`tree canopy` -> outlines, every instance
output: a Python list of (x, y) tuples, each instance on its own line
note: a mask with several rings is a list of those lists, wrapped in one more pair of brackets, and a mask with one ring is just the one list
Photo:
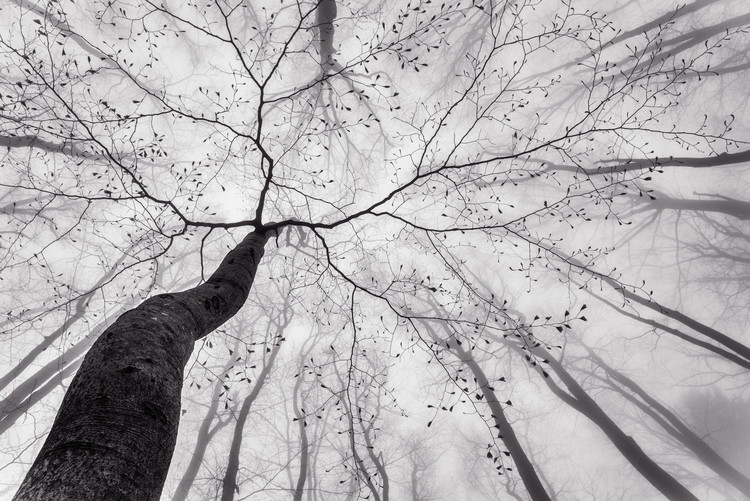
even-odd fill
[[(159, 316), (159, 298), (225, 281), (253, 285), (228, 313), (222, 302), (182, 306), (202, 327), (192, 352), (165, 354), (185, 364), (177, 441), (166, 480), (158, 499), (457, 499), (740, 499), (750, 495), (750, 342), (747, 335), (750, 273), (750, 131), (749, 126), (750, 16), (742, 0), (674, 2), (561, 0), (359, 1), (231, 1), (13, 0), (0, 7), (1, 298), (0, 491), (10, 498), (32, 466), (79, 366), (93, 345), (122, 314), (151, 298), (148, 316)], [(249, 238), (264, 247), (251, 270), (232, 262)], [(143, 411), (157, 419), (167, 413), (159, 404)]]

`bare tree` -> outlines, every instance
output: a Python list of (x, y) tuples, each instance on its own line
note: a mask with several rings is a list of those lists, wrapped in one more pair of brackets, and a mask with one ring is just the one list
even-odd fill
[[(640, 445), (569, 370), (562, 349), (575, 322), (584, 322), (582, 296), (588, 299), (597, 337), (611, 337), (636, 354), (649, 349), (655, 361), (629, 391), (650, 395), (650, 378), (697, 379), (739, 390), (749, 384), (750, 350), (743, 323), (722, 312), (744, 309), (747, 274), (721, 278), (714, 260), (744, 270), (749, 230), (746, 194), (750, 117), (746, 115), (749, 17), (741, 0), (649, 5), (633, 0), (592, 7), (584, 0), (356, 3), (336, 0), (185, 3), (88, 0), (82, 3), (14, 1), (3, 7), (0, 35), (0, 219), (0, 257), (3, 388), (3, 455), (20, 499), (159, 499), (166, 484), (182, 496), (190, 485), (233, 499), (239, 490), (308, 500), (394, 497), (401, 446), (390, 443), (418, 424), (439, 435), (431, 411), (492, 433), (490, 449), (475, 451), (503, 474), (499, 491), (520, 499), (557, 499), (589, 488), (590, 473), (569, 476), (549, 465), (561, 454), (539, 450), (533, 432), (555, 417), (526, 395), (502, 398), (494, 386), (502, 367), (509, 387), (542, 388), (584, 415), (603, 432), (599, 444), (606, 451), (610, 443), (635, 467), (634, 486), (675, 499), (695, 499), (713, 488), (687, 477), (692, 468), (672, 465)], [(219, 451), (210, 458), (215, 467), (201, 487), (187, 458), (189, 472), (169, 472), (181, 418), (195, 397), (212, 401), (194, 431)], [(237, 421), (232, 437), (212, 424), (216, 413), (233, 412), (236, 398)], [(120, 307), (124, 311), (88, 348), (84, 335)], [(59, 406), (51, 390), (66, 383), (84, 349), (86, 353)], [(255, 365), (255, 384), (230, 395), (224, 384), (248, 379)], [(264, 353), (250, 349), (269, 325)], [(194, 441), (176, 449), (206, 456)], [(723, 238), (718, 245), (699, 237), (704, 230)], [(221, 368), (225, 378), (220, 390), (211, 368)], [(658, 407), (663, 422), (682, 422)], [(702, 288), (712, 273), (719, 287)], [(655, 242), (669, 242), (669, 258)], [(404, 426), (390, 435), (381, 426)], [(509, 416), (524, 416), (520, 429)]]

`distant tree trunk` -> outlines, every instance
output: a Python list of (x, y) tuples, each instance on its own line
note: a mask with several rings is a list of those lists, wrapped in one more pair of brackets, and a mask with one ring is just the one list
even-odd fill
[(206, 413), (199, 429), (195, 442), (195, 447), (190, 461), (172, 497), (172, 501), (181, 501), (188, 499), (188, 495), (197, 475), (201, 465), (208, 445), (215, 433), (228, 423), (219, 421), (215, 427), (211, 427), (216, 416), (220, 400), (219, 395), (223, 389), (224, 380), (217, 379), (213, 391), (211, 403)]
[[(578, 259), (547, 249), (554, 254), (576, 267), (593, 274), (609, 285), (626, 299), (635, 302), (656, 312), (679, 322), (721, 345), (745, 360), (744, 364), (740, 361), (739, 363), (744, 366), (750, 361), (750, 347), (717, 330), (694, 319), (678, 311), (666, 307), (657, 302), (652, 298), (646, 298), (642, 297), (614, 279), (606, 275), (596, 273)], [(683, 339), (693, 342), (691, 337), (678, 335)], [(666, 330), (676, 336), (678, 331), (674, 330)], [(731, 357), (723, 356), (734, 361)], [(620, 311), (625, 311), (619, 308)]]
[(381, 478), (382, 486), (382, 501), (389, 501), (390, 482), (382, 452), (376, 455), (375, 452), (375, 448), (370, 434), (372, 430), (372, 422), (366, 427), (361, 419), (360, 421), (360, 425), (362, 429), (369, 458), (375, 466), (377, 471)]
[(53, 343), (63, 336), (75, 323), (85, 318), (88, 313), (89, 303), (96, 292), (116, 276), (120, 267), (135, 245), (131, 245), (115, 263), (91, 288), (87, 293), (83, 294), (75, 300), (73, 310), (63, 324), (48, 335), (32, 349), (6, 374), (0, 378), (0, 391), (4, 388), (32, 364), (40, 354), (53, 345)]
[(295, 383), (292, 402), (295, 418), (298, 423), (301, 443), (300, 454), (300, 469), (294, 492), (294, 501), (302, 501), (305, 483), (308, 472), (309, 448), (309, 442), (306, 430), (306, 419), (304, 413), (298, 403), (300, 390), (304, 377), (302, 369)]
[[(230, 449), (227, 469), (222, 482), (222, 501), (233, 501), (235, 492), (239, 492), (237, 481), (237, 476), (240, 464), (240, 454), (245, 424), (250, 410), (253, 403), (257, 398), (272, 368), (281, 345), (281, 337), (275, 337), (273, 341), (274, 345), (267, 360), (266, 361), (250, 394), (245, 398), (242, 406), (239, 412), (235, 426), (232, 443)], [(286, 324), (279, 329), (281, 330), (284, 328)]]
[[(606, 372), (607, 376), (618, 382), (641, 398), (643, 402), (633, 398), (632, 401), (663, 428), (668, 433), (680, 442), (707, 466), (750, 499), (750, 479), (730, 464), (715, 451), (700, 437), (691, 430), (680, 418), (650, 395), (639, 385), (624, 374), (616, 370), (610, 366), (587, 346), (589, 357)], [(622, 391), (619, 387), (613, 386), (614, 391)], [(624, 397), (630, 399), (629, 395), (622, 390)]]
[[(202, 464), (207, 447), (215, 434), (221, 429), (228, 424), (229, 420), (219, 420), (216, 425), (212, 427), (215, 418), (217, 418), (217, 412), (220, 402), (221, 394), (224, 390), (225, 379), (222, 377), (218, 377), (215, 382), (211, 398), (211, 403), (203, 419), (199, 428), (192, 457), (172, 497), (172, 501), (182, 501), (188, 499), (188, 495)], [(223, 368), (221, 375), (226, 374), (233, 366), (233, 359), (229, 359)], [(232, 350), (236, 352), (239, 345), (239, 337)]]
[(545, 377), (545, 382), (552, 392), (569, 405), (590, 419), (608, 438), (637, 471), (668, 499), (675, 501), (698, 501), (697, 497), (649, 457), (632, 437), (626, 434), (584, 390), (562, 365), (558, 360), (544, 352), (540, 346), (529, 350), (538, 356), (546, 356), (547, 364), (560, 379), (571, 394), (564, 392), (550, 377)]
[(180, 415), (183, 371), (193, 349), (194, 343), (234, 316), (247, 299), (267, 237), (260, 232), (252, 232), (226, 256), (214, 274), (203, 284), (183, 292), (154, 296), (121, 316), (92, 346), (66, 394), (49, 435), (14, 499), (19, 500), (61, 500), (84, 499), (157, 501), (161, 493), (175, 445)]
[[(354, 413), (351, 405), (346, 396), (340, 399), (344, 412), (348, 419), (348, 426), (349, 444), (354, 465), (353, 469), (357, 477), (361, 479), (367, 486), (371, 493), (366, 496), (369, 500), (370, 494), (375, 501), (383, 501), (378, 488), (373, 481), (373, 476), (368, 470), (366, 463), (357, 450), (357, 444), (355, 438)], [(344, 394), (348, 391), (347, 385), (341, 375), (337, 373)], [(356, 418), (361, 420), (361, 413)]]
[[(485, 401), (490, 409), (492, 418), (502, 440), (515, 464), (518, 473), (530, 497), (535, 501), (550, 501), (551, 499), (535, 470), (534, 466), (524, 450), (504, 412), (503, 408), (494, 391), (484, 371), (474, 358), (471, 351), (463, 348), (455, 337), (451, 335), (449, 350), (465, 365), (469, 368)], [(423, 323), (425, 327), (434, 341), (440, 343), (444, 341), (430, 325)]]
[(335, 53), (333, 46), (333, 41), (335, 29), (333, 24), (337, 15), (337, 6), (335, 0), (320, 0), (316, 10), (320, 42), (320, 64), (324, 71), (326, 66), (330, 66), (333, 62), (333, 56)]
[(63, 380), (73, 374), (80, 365), (81, 361), (80, 359), (63, 366), (54, 367), (54, 375), (46, 380), (29, 379), (23, 383), (22, 387), (25, 391), (29, 385), (35, 386), (21, 399), (14, 399), (18, 396), (14, 393), (0, 403), (0, 435), (4, 434), (13, 427), (18, 420), (22, 417), (35, 405), (50, 394), (54, 390), (62, 385)]
[(502, 406), (493, 390), (485, 373), (470, 353), (459, 346), (453, 346), (452, 349), (466, 366), (470, 369), (492, 414), (492, 418), (503, 442), (507, 448), (519, 474), (531, 498), (535, 501), (547, 501), (551, 499), (539, 477), (532, 463), (526, 454), (503, 410)]
[(412, 468), (410, 473), (411, 501), (421, 501), (418, 490), (419, 480), (419, 476), (420, 471), (416, 462), (412, 462)]

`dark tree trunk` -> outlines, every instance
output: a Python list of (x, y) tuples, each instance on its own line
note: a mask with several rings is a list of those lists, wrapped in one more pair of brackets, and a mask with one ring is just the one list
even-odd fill
[(493, 390), (484, 371), (469, 352), (458, 346), (453, 346), (452, 349), (466, 366), (470, 369), (492, 414), (492, 418), (504, 444), (515, 464), (517, 470), (532, 500), (537, 501), (547, 501), (551, 499), (539, 477), (533, 464), (526, 454), (503, 410), (502, 406)]
[(49, 435), (14, 499), (19, 500), (62, 500), (77, 499), (126, 500), (158, 500), (167, 474), (176, 439), (180, 415), (183, 369), (191, 354), (194, 342), (211, 332), (236, 314), (247, 298), (266, 242), (265, 234), (253, 232), (228, 253), (214, 274), (203, 284), (183, 292), (155, 296), (122, 315), (92, 346), (66, 394)]
[[(532, 463), (516, 435), (511, 424), (506, 418), (504, 410), (493, 389), (484, 371), (474, 358), (472, 353), (461, 346), (456, 338), (451, 336), (449, 350), (465, 365), (470, 369), (480, 391), (491, 412), (491, 416), (499, 435), (510, 455), (531, 499), (535, 501), (550, 501), (551, 498), (540, 479)], [(423, 324), (434, 341), (439, 343), (443, 341), (430, 325)]]

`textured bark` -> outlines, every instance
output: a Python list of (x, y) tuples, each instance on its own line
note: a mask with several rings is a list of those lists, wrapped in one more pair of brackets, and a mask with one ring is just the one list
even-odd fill
[(214, 274), (203, 284), (183, 292), (154, 296), (121, 316), (92, 346), (66, 394), (49, 435), (14, 499), (19, 500), (61, 500), (84, 499), (121, 500), (159, 500), (175, 444), (179, 422), (183, 371), (193, 349), (194, 342), (209, 333), (232, 317), (243, 305), (249, 293), (266, 240), (265, 235), (253, 231), (226, 256)]

